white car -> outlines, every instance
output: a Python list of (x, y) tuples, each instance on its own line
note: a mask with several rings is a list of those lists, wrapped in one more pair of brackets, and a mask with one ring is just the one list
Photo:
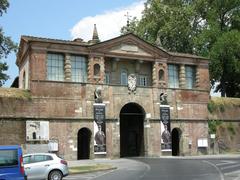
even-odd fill
[(63, 177), (67, 176), (69, 172), (68, 169), (67, 162), (64, 160), (60, 158), (55, 154), (49, 153), (36, 153), (32, 154), (27, 154), (23, 156), (23, 160), (25, 172), (28, 180), (62, 180)]

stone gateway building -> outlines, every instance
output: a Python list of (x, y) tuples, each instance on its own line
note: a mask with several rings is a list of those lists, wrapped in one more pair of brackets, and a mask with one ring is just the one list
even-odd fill
[[(1, 98), (0, 119), (1, 128), (0, 135), (0, 144), (21, 144), (26, 152), (42, 150), (55, 152), (69, 160), (83, 159), (99, 157), (107, 157), (111, 158), (137, 156), (189, 155), (207, 152), (208, 147), (208, 119), (207, 104), (209, 100), (209, 83), (208, 60), (194, 55), (173, 53), (150, 44), (131, 33), (102, 42), (99, 41), (97, 31), (95, 26), (92, 40), (85, 42), (81, 39), (70, 41), (26, 36), (22, 36), (16, 62), (19, 68), (18, 89), (14, 89), (15, 96)], [(164, 130), (164, 125), (160, 119), (160, 104), (168, 109), (168, 123), (168, 129), (171, 134), (169, 146), (166, 150), (161, 135)]]

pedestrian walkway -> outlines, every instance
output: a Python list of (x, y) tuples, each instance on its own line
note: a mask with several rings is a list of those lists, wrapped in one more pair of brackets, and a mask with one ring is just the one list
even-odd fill
[[(68, 163), (69, 167), (84, 166), (88, 165), (105, 164), (111, 165), (114, 167), (119, 168), (123, 168), (127, 166), (134, 166), (140, 163), (141, 165), (141, 162), (136, 161), (139, 158), (163, 158), (182, 159), (223, 159), (240, 158), (240, 154), (225, 154), (223, 155), (209, 155), (191, 156), (169, 156), (151, 157), (134, 157), (133, 159), (125, 158), (110, 159), (106, 158), (90, 159), (86, 160), (82, 160), (68, 161)], [(135, 158), (136, 160), (134, 160)]]
[(124, 168), (128, 166), (135, 166), (139, 164), (141, 164), (142, 163), (131, 159), (122, 158), (116, 159), (100, 158), (98, 159), (81, 160), (72, 161), (68, 161), (68, 165), (69, 167), (84, 166), (88, 165), (105, 164), (112, 165), (113, 167), (120, 168)]

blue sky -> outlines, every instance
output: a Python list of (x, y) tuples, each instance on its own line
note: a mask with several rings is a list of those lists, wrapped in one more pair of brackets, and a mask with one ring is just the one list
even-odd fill
[[(6, 35), (11, 37), (14, 42), (19, 43), (21, 35), (27, 35), (41, 37), (70, 40), (77, 37), (83, 38), (86, 42), (90, 39), (92, 34), (93, 24), (96, 23), (101, 41), (102, 40), (106, 40), (119, 35), (120, 27), (126, 24), (126, 17), (124, 16), (128, 11), (131, 16), (135, 16), (140, 17), (141, 12), (143, 9), (143, 5), (144, 1), (140, 0), (90, 0), (86, 1), (74, 0), (37, 0), (39, 1), (31, 0), (9, 0), (11, 6), (7, 9), (7, 13), (1, 17), (1, 25)], [(11, 79), (6, 82), (4, 86), (9, 87), (14, 79), (18, 74), (18, 68), (15, 64), (16, 58), (15, 54), (11, 54), (5, 61), (9, 64), (9, 69), (7, 72)]]

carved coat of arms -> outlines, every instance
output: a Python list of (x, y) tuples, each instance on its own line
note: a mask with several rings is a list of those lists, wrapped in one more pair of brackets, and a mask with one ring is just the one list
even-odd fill
[(134, 74), (130, 74), (128, 77), (128, 87), (129, 91), (133, 92), (136, 91), (137, 79), (136, 75)]

